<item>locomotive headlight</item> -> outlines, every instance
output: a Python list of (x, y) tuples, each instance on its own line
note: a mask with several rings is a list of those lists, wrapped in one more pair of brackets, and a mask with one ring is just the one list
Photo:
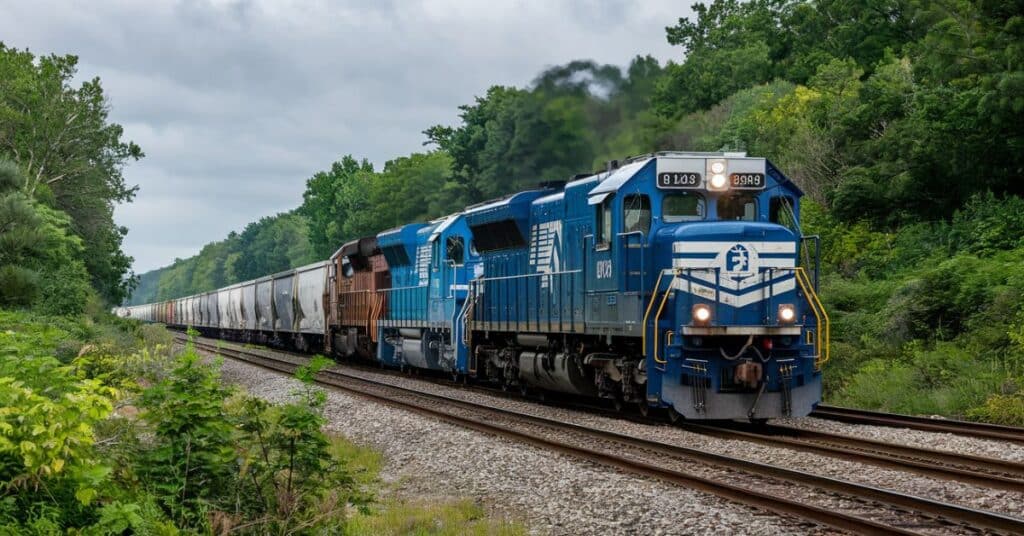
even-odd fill
[(786, 324), (794, 322), (796, 318), (796, 312), (794, 306), (791, 304), (781, 304), (778, 309), (777, 318), (779, 323)]
[(712, 315), (710, 307), (705, 304), (696, 304), (692, 310), (692, 319), (694, 324), (705, 325), (710, 321)]
[(708, 190), (726, 190), (728, 186), (727, 176), (728, 168), (728, 162), (724, 159), (712, 159), (707, 161), (706, 170), (709, 177), (708, 186)]

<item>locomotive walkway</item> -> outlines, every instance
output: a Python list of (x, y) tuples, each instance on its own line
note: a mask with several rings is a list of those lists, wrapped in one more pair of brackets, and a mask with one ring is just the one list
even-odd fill
[[(852, 532), (879, 534), (951, 533), (982, 531), (1002, 533), (1024, 533), (1024, 520), (835, 479), (620, 434), (380, 382), (332, 368), (320, 374), (319, 381), (349, 393), (479, 431), (504, 437), (625, 471), (704, 491), (738, 503)], [(305, 358), (275, 351), (252, 349), (200, 339), (193, 342), (201, 349), (281, 372), (290, 373), (305, 362)], [(974, 470), (983, 464), (974, 459)]]

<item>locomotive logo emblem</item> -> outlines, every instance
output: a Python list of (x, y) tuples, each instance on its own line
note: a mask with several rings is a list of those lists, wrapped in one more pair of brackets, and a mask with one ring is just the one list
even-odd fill
[[(562, 228), (561, 220), (536, 224), (531, 228), (531, 247), (529, 261), (536, 273), (545, 274), (558, 273), (561, 269), (560, 236)], [(550, 288), (552, 277), (540, 277), (540, 288)]]
[(729, 250), (726, 261), (726, 272), (747, 272), (750, 263), (749, 252), (746, 248), (738, 244)]
[(721, 269), (724, 275), (729, 279), (738, 280), (748, 277), (757, 273), (759, 265), (757, 251), (748, 245), (742, 244), (734, 244), (719, 254), (716, 263)]

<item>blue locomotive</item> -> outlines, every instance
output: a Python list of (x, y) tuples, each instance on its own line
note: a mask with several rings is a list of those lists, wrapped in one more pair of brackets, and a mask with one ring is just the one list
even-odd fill
[(610, 163), (607, 170), (480, 204), (432, 222), (410, 224), (346, 244), (331, 258), (324, 275), (323, 344), (332, 354), (372, 356), (387, 365), (440, 371), (528, 392), (557, 392), (611, 400), (617, 406), (636, 404), (643, 413), (663, 407), (672, 419), (753, 419), (808, 415), (821, 399), (822, 366), (829, 358), (829, 319), (816, 294), (817, 240), (800, 233), (799, 189), (767, 160), (738, 153), (662, 152)]

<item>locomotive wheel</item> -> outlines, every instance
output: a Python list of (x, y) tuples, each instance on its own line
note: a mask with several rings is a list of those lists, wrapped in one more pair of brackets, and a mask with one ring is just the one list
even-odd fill
[(678, 423), (684, 419), (681, 413), (674, 409), (674, 407), (669, 407), (667, 411), (669, 421), (673, 424)]
[(638, 402), (638, 408), (640, 415), (646, 418), (650, 416), (652, 408), (649, 405), (646, 400), (642, 400)]
[(617, 397), (613, 398), (612, 403), (613, 409), (617, 412), (622, 412), (624, 408), (624, 402), (621, 397)]

